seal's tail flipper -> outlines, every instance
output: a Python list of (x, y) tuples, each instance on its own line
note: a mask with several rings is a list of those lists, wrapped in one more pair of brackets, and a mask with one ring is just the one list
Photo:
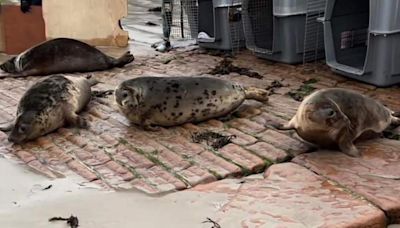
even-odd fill
[(269, 94), (267, 90), (261, 89), (254, 87), (246, 87), (244, 88), (245, 94), (245, 98), (248, 99), (253, 99), (264, 103), (268, 102), (268, 94)]
[(114, 66), (117, 67), (122, 67), (127, 64), (132, 62), (134, 59), (134, 57), (129, 51), (127, 52), (122, 56), (120, 58), (116, 59)]

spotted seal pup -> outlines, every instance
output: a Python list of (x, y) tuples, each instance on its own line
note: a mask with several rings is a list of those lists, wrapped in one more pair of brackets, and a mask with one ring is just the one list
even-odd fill
[(17, 110), (17, 116), (14, 124), (10, 127), (5, 127), (1, 130), (11, 130), (8, 140), (15, 143), (23, 143), (27, 141), (32, 140), (51, 132), (67, 124), (83, 128), (88, 128), (88, 122), (77, 114), (87, 105), (91, 98), (91, 87), (99, 82), (90, 77), (78, 77), (58, 75), (54, 75), (46, 78), (36, 83), (26, 91), (20, 100)]
[(400, 125), (400, 119), (395, 116), (395, 113), (376, 100), (351, 90), (338, 88), (330, 88), (328, 89), (322, 89), (315, 92), (306, 97), (300, 105), (295, 115), (288, 123), (274, 126), (278, 129), (283, 130), (288, 130), (295, 129), (299, 136), (305, 140), (319, 146), (324, 147), (338, 146), (341, 151), (350, 156), (355, 157), (359, 157), (360, 153), (352, 142), (364, 133), (371, 132), (380, 133), (389, 127), (391, 124), (396, 125)]
[(157, 130), (159, 126), (174, 126), (189, 122), (198, 122), (213, 118), (221, 117), (230, 113), (243, 103), (245, 99), (252, 99), (260, 101), (264, 103), (268, 101), (268, 92), (264, 90), (251, 87), (246, 88), (237, 83), (210, 77), (138, 77), (138, 78), (127, 80), (118, 85), (115, 91), (115, 100), (121, 111), (132, 123), (140, 125), (145, 129), (152, 130)]
[(0, 65), (0, 69), (11, 74), (2, 77), (16, 77), (42, 75), (48, 75), (62, 73), (87, 72), (105, 70), (115, 67), (121, 67), (133, 61), (134, 57), (128, 51), (120, 58), (116, 59), (106, 55), (97, 49), (83, 42), (77, 40), (66, 38), (56, 38), (37, 45), (12, 58)]

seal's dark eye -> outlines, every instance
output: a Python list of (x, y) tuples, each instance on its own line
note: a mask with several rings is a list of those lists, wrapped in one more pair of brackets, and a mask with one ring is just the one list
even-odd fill
[(26, 128), (24, 126), (20, 126), (19, 129), (19, 130), (21, 133), (25, 132)]
[(125, 90), (122, 95), (123, 98), (127, 98), (128, 96), (128, 94)]
[(328, 113), (328, 117), (333, 117), (335, 115), (335, 111), (333, 110), (329, 110)]

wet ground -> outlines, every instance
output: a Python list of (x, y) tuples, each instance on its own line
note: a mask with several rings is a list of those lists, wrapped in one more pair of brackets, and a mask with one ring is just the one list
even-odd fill
[[(76, 212), (83, 217), (85, 227), (130, 227), (135, 226), (152, 227), (178, 224), (181, 219), (187, 227), (211, 227), (211, 224), (201, 224), (200, 218), (208, 215), (223, 227), (379, 227), (400, 222), (400, 141), (378, 138), (356, 144), (362, 152), (362, 158), (351, 158), (336, 151), (319, 151), (308, 153), (312, 148), (306, 143), (300, 140), (294, 132), (280, 132), (268, 127), (272, 123), (283, 123), (291, 118), (305, 93), (321, 88), (334, 87), (350, 88), (376, 98), (395, 111), (400, 108), (400, 88), (392, 87), (383, 89), (351, 80), (333, 73), (323, 62), (298, 66), (276, 63), (256, 58), (250, 52), (244, 51), (236, 55), (232, 63), (235, 68), (248, 69), (262, 77), (250, 77), (248, 71), (226, 72), (222, 74), (210, 74), (224, 59), (205, 50), (179, 48), (164, 54), (153, 52), (149, 46), (162, 33), (142, 25), (148, 20), (157, 23), (157, 16), (142, 11), (158, 4), (142, 2), (130, 5), (130, 10), (138, 9), (138, 13), (132, 14), (123, 24), (130, 28), (132, 40), (130, 47), (136, 57), (135, 61), (124, 68), (94, 73), (102, 82), (95, 89), (112, 89), (124, 80), (143, 75), (187, 76), (202, 75), (222, 78), (270, 90), (271, 94), (269, 105), (248, 101), (231, 118), (224, 120), (212, 120), (197, 124), (187, 124), (150, 133), (132, 125), (117, 111), (112, 97), (93, 100), (83, 115), (90, 120), (91, 130), (65, 128), (22, 146), (12, 145), (6, 141), (6, 135), (0, 132), (0, 156), (7, 158), (1, 162), (13, 162), (12, 167), (2, 166), (2, 173), (14, 173), (18, 178), (10, 176), (1, 176), (0, 182), (14, 184), (2, 185), (0, 195), (7, 196), (0, 199), (0, 220), (8, 227), (25, 227), (30, 223), (35, 227), (43, 227), (52, 211), (59, 213)], [(25, 79), (3, 79), (0, 85), (0, 117), (4, 120), (12, 120), (19, 99), (28, 86), (40, 77), (30, 77)], [(210, 131), (226, 135), (236, 135), (232, 142), (218, 149), (203, 143), (194, 142), (191, 135), (204, 131)], [(113, 190), (119, 191), (118, 195), (98, 196), (102, 204), (110, 205), (95, 211), (97, 198), (81, 194), (63, 199), (60, 185), (73, 192), (89, 186), (108, 191)], [(11, 190), (21, 188), (43, 195), (42, 189), (52, 183), (54, 188), (44, 191), (56, 191), (57, 200), (44, 200), (45, 196), (32, 204), (18, 205), (27, 200), (25, 196)], [(156, 221), (132, 221), (131, 214), (144, 213), (144, 217), (151, 220), (155, 209), (161, 214), (171, 209), (171, 214)], [(101, 48), (108, 53), (117, 56), (126, 50), (111, 48)], [(48, 206), (47, 210), (42, 208), (33, 217), (28, 214), (41, 208), (40, 201)], [(115, 214), (104, 213), (108, 207), (116, 210)], [(32, 182), (24, 181), (24, 174), (36, 180)], [(74, 205), (74, 202), (87, 202), (86, 207)], [(23, 170), (14, 171), (16, 161)], [(196, 209), (191, 213), (185, 214), (185, 210), (191, 210), (191, 204)], [(25, 220), (17, 221), (18, 216), (27, 216)], [(167, 223), (168, 217), (173, 217), (172, 223)], [(142, 193), (150, 194), (151, 198), (144, 197)], [(41, 174), (33, 177), (31, 171)], [(184, 198), (188, 202), (179, 201), (180, 196)], [(135, 195), (125, 202), (129, 194)], [(38, 183), (40, 187), (30, 186)], [(120, 221), (130, 221), (125, 224)]]

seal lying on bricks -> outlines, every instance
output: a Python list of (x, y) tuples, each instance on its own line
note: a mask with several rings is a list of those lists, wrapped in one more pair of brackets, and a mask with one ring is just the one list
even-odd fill
[[(77, 114), (88, 104), (91, 98), (91, 86), (97, 84), (97, 81), (90, 77), (75, 77), (58, 75), (54, 75), (38, 82), (28, 89), (22, 97), (19, 103), (17, 111), (17, 116), (14, 124), (10, 127), (8, 127), (11, 131), (8, 140), (15, 143), (22, 143), (37, 138), (53, 131), (67, 124), (83, 128), (88, 128), (88, 122)], [(6, 127), (1, 130), (7, 130)]]
[(116, 102), (123, 114), (132, 122), (139, 125), (148, 130), (156, 130), (158, 126), (174, 126), (189, 122), (198, 122), (226, 115), (234, 110), (243, 103), (245, 99), (252, 99), (264, 102), (268, 102), (268, 91), (252, 87), (246, 88), (237, 83), (231, 82), (216, 78), (206, 77), (140, 77), (131, 80), (127, 80), (118, 85), (115, 91), (115, 96)]
[(116, 59), (106, 55), (97, 49), (87, 44), (74, 39), (64, 38), (57, 38), (44, 42), (25, 51), (17, 56), (10, 59), (1, 65), (0, 64), (0, 69), (11, 74), (2, 77), (16, 77), (42, 75), (48, 75), (60, 73), (87, 72), (105, 70), (115, 67), (121, 67), (133, 61), (134, 57), (128, 51), (120, 58)]
[(380, 133), (386, 129), (392, 124), (396, 125), (400, 125), (400, 119), (394, 116), (395, 113), (377, 101), (368, 97), (350, 90), (337, 88), (319, 90), (306, 97), (300, 105), (295, 115), (287, 124), (274, 126), (278, 129), (283, 130), (288, 130), (295, 129), (299, 136), (305, 140), (322, 147), (338, 146), (341, 151), (350, 156), (357, 157), (361, 154), (352, 142), (365, 132), (372, 131), (376, 133)]

